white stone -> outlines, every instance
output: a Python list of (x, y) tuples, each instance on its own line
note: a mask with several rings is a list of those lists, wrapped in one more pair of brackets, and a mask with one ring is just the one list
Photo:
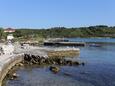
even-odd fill
[(3, 53), (7, 55), (8, 54), (9, 55), (13, 54), (14, 50), (14, 46), (12, 45), (3, 45), (2, 47)]
[(7, 40), (11, 40), (15, 38), (12, 36), (14, 35), (10, 34), (7, 36)]

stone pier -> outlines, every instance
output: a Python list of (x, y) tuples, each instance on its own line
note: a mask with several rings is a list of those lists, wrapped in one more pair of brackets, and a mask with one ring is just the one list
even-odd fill
[(2, 86), (2, 82), (9, 70), (18, 63), (22, 61), (24, 57), (24, 56), (23, 52), (22, 54), (18, 54), (8, 55), (4, 55), (0, 56), (0, 86)]

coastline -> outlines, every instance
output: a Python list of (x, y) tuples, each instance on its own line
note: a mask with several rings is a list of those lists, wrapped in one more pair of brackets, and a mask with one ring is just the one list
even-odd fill
[[(44, 65), (51, 64), (49, 65), (56, 63), (58, 64), (56, 65), (61, 65), (61, 64), (62, 60), (63, 62), (62, 64), (65, 65), (70, 65), (72, 64), (77, 65), (81, 64), (77, 61), (75, 62), (70, 61), (72, 60), (67, 61), (69, 60), (65, 60), (61, 58), (58, 59), (57, 57), (54, 59), (55, 58), (51, 58), (49, 57), (47, 52), (50, 51), (55, 51), (53, 52), (53, 57), (56, 57), (54, 56), (57, 55), (56, 56), (60, 57), (61, 57), (59, 54), (59, 56), (57, 54), (56, 52), (55, 49), (46, 48), (42, 47), (41, 48), (39, 47), (33, 47), (29, 46), (31, 47), (27, 49), (22, 49), (18, 48), (15, 50), (18, 50), (14, 52), (16, 53), (12, 55), (2, 55), (1, 58), (3, 59), (0, 59), (1, 63), (0, 61), (1, 65), (0, 66), (1, 66), (0, 75), (0, 86), (2, 86), (2, 83), (4, 79), (10, 70), (12, 70), (13, 67), (16, 67), (14, 66), (19, 64), (17, 63), (23, 62), (25, 62), (21, 64), (24, 65), (24, 64), (31, 65), (29, 64), (34, 65)], [(67, 48), (67, 50), (67, 52), (65, 48), (64, 50), (65, 54), (62, 54), (62, 57), (64, 56), (66, 56), (67, 53), (70, 52), (71, 55), (72, 50), (71, 52), (69, 51), (68, 51), (70, 49), (70, 50), (74, 48), (71, 48)], [(76, 48), (74, 53), (73, 51), (73, 55), (75, 52), (75, 55), (79, 53), (76, 53), (80, 50), (76, 51)], [(61, 51), (60, 52), (62, 51), (63, 53), (63, 49), (56, 49)], [(29, 56), (29, 58), (27, 57), (25, 56)], [(55, 55), (54, 53), (56, 53), (56, 54)], [(65, 63), (66, 61), (66, 64)]]
[[(104, 83), (106, 82), (100, 82), (99, 78), (100, 79), (104, 81), (107, 80), (105, 81), (110, 81), (109, 83), (113, 82), (115, 80), (114, 77), (110, 77), (113, 76), (114, 76), (114, 65), (113, 67), (110, 67), (112, 65), (107, 65), (110, 64), (114, 63), (115, 60), (113, 59), (114, 53), (114, 45), (106, 45), (106, 47), (104, 43), (104, 45), (101, 46), (103, 47), (93, 47), (93, 48), (89, 46), (85, 47), (81, 47), (80, 50), (80, 57), (83, 61), (84, 58), (86, 65), (84, 66), (68, 66), (64, 67), (64, 69), (67, 69), (65, 70), (64, 71), (62, 67), (63, 65), (61, 67), (61, 71), (58, 73), (54, 75), (59, 77), (58, 81), (57, 81), (54, 83), (59, 83), (59, 82), (60, 78), (65, 77), (65, 75), (61, 75), (60, 77), (60, 73), (62, 73), (62, 71), (66, 72), (65, 73), (73, 75), (73, 76), (70, 77), (66, 76), (69, 78), (74, 77), (72, 78), (76, 78), (75, 80), (77, 81), (75, 81), (78, 85), (77, 80), (79, 81), (80, 78), (81, 81), (80, 82), (82, 85), (82, 81), (86, 81), (86, 84), (84, 86), (88, 83), (94, 84), (97, 86), (103, 84), (106, 86)], [(50, 83), (50, 86), (53, 86), (54, 82), (52, 83), (53, 82), (48, 81), (49, 82), (45, 83), (45, 80), (47, 80), (47, 78), (46, 79), (44, 78), (42, 77), (52, 77), (52, 80), (52, 81), (54, 80), (55, 81), (55, 77), (53, 77), (52, 76), (54, 74), (50, 72), (52, 71), (49, 71), (49, 66), (44, 70), (44, 68), (39, 68), (39, 65), (38, 67), (34, 69), (33, 65), (35, 65), (36, 64), (30, 65), (32, 64), (27, 64), (28, 67), (27, 68), (22, 66), (21, 69), (16, 70), (16, 73), (20, 75), (19, 76), (17, 79), (13, 80), (7, 79), (6, 84), (6, 86), (15, 86), (19, 84), (21, 86), (21, 83), (25, 84), (22, 86), (24, 86), (28, 83), (32, 85), (34, 85), (35, 84), (31, 82), (36, 81), (36, 84), (38, 84), (37, 82), (41, 80), (40, 78), (42, 78), (44, 79), (42, 79), (43, 83), (39, 86), (44, 86), (44, 82), (47, 86), (47, 84), (48, 83)], [(36, 75), (37, 80), (35, 79), (34, 78), (36, 77), (33, 77), (33, 81), (29, 82), (27, 81), (22, 81), (22, 79), (27, 79), (27, 77), (24, 77), (23, 74), (25, 75), (25, 71), (27, 72), (26, 76), (30, 76), (31, 77), (32, 75)], [(99, 72), (101, 74), (106, 78), (104, 78), (100, 76), (98, 76)], [(113, 72), (109, 70), (111, 69), (109, 68), (112, 68), (113, 70)], [(111, 78), (111, 82), (108, 78), (108, 77)], [(31, 50), (34, 51), (34, 54), (37, 53), (33, 50), (35, 49)], [(46, 51), (45, 47), (44, 49), (42, 47), (41, 51), (42, 49), (44, 50), (45, 49)], [(43, 69), (44, 71), (45, 73), (42, 72)], [(30, 71), (31, 71), (32, 73), (30, 75)], [(82, 78), (85, 76), (87, 78)], [(46, 75), (44, 74), (48, 74), (50, 75)], [(95, 79), (92, 77), (96, 77)], [(28, 80), (32, 80), (30, 79), (32, 78), (28, 79)], [(41, 76), (39, 75), (44, 75), (43, 76), (42, 76)], [(64, 83), (62, 83), (60, 82), (61, 84), (60, 85)], [(27, 53), (26, 50), (25, 53)], [(28, 69), (31, 70), (29, 71), (28, 70)], [(89, 74), (89, 76), (86, 75)], [(66, 83), (66, 82), (67, 81), (63, 82)], [(28, 54), (30, 53), (29, 51)], [(46, 66), (48, 65), (43, 65)], [(32, 66), (33, 68), (30, 67)], [(106, 70), (108, 71), (103, 71)], [(68, 82), (69, 83), (72, 81)], [(90, 55), (89, 53), (90, 51)], [(107, 51), (107, 55), (106, 53)], [(75, 60), (74, 58), (73, 60)], [(74, 73), (75, 71), (75, 75)], [(77, 76), (76, 74), (77, 72)], [(63, 86), (65, 86), (64, 84)], [(76, 86), (75, 84), (74, 86)], [(113, 84), (112, 86), (114, 86)], [(108, 56), (109, 55), (111, 56)], [(37, 67), (37, 64), (36, 65)], [(35, 71), (33, 72), (32, 71)], [(52, 74), (52, 75), (51, 75), (50, 74)], [(99, 79), (96, 79), (97, 78)], [(95, 83), (94, 82), (95, 80)]]

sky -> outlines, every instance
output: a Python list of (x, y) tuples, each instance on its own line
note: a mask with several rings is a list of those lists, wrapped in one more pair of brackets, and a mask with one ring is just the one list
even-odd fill
[(0, 27), (7, 28), (7, 27), (18, 28), (42, 28), (59, 27), (82, 27), (87, 26), (102, 25), (115, 26), (115, 0), (0, 0)]

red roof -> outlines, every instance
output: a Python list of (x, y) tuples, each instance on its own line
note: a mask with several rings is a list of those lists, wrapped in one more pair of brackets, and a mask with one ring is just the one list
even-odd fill
[(3, 31), (5, 32), (15, 32), (15, 29), (9, 28), (8, 28)]

